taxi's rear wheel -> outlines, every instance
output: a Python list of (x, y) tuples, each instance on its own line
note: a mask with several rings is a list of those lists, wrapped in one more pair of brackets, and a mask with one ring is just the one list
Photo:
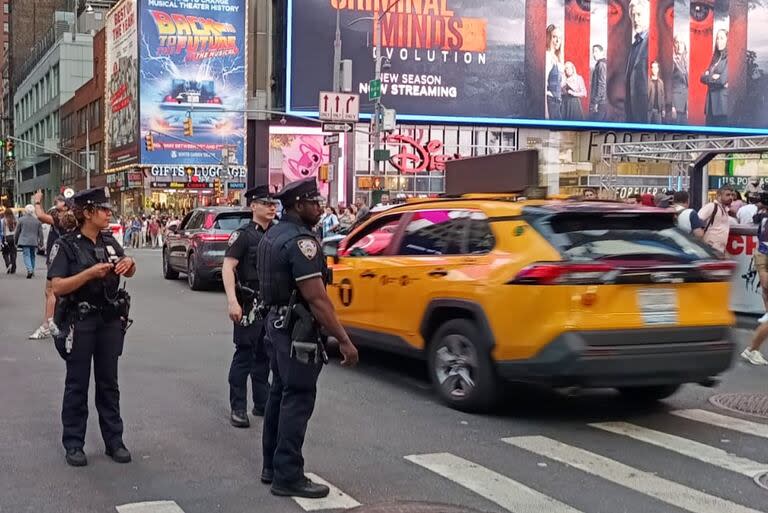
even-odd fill
[(673, 384), (669, 385), (644, 386), (632, 387), (621, 387), (617, 389), (623, 396), (632, 401), (642, 403), (648, 403), (666, 399), (678, 391), (682, 385), (679, 384)]
[(429, 347), (428, 360), (430, 375), (434, 386), (443, 401), (451, 407), (462, 411), (481, 412), (489, 410), (495, 403), (497, 391), (497, 380), (489, 350), (477, 341), (478, 329), (472, 321), (465, 319), (454, 319), (443, 324), (436, 332)]

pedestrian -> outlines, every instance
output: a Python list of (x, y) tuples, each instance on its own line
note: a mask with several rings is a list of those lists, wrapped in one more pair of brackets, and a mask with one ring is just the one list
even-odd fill
[(271, 493), (275, 495), (320, 498), (327, 496), (330, 490), (326, 485), (314, 483), (304, 475), (303, 443), (308, 423), (314, 408), (319, 374), (326, 357), (318, 328), (323, 328), (327, 334), (338, 340), (344, 367), (357, 364), (358, 353), (337, 317), (325, 288), (329, 276), (325, 258), (311, 229), (321, 219), (320, 194), (314, 177), (288, 183), (276, 197), (286, 209), (281, 222), (267, 232), (259, 245), (257, 264), (261, 297), (269, 311), (266, 321), (267, 335), (270, 346), (272, 381), (264, 419), (263, 436), (263, 465), (261, 481), (271, 485)]
[(685, 191), (679, 191), (674, 193), (672, 206), (676, 214), (676, 223), (679, 228), (686, 233), (691, 234), (698, 239), (702, 239), (704, 235), (704, 225), (696, 211), (689, 206), (689, 193)]
[(703, 240), (714, 249), (724, 255), (730, 229), (730, 217), (728, 211), (733, 200), (733, 189), (727, 185), (720, 188), (717, 192), (716, 199), (701, 208), (698, 214), (704, 224), (704, 235)]
[(760, 350), (762, 345), (768, 337), (768, 323), (760, 323), (755, 332), (750, 346), (741, 353), (741, 356), (750, 363), (754, 365), (768, 365), (768, 361), (763, 356)]
[(16, 270), (17, 254), (18, 251), (15, 242), (15, 230), (17, 223), (16, 218), (11, 208), (6, 208), (0, 221), (0, 243), (3, 258), (6, 268), (7, 274), (15, 274)]
[(141, 221), (140, 227), (140, 231), (141, 235), (140, 242), (142, 248), (146, 247), (148, 242), (148, 227), (149, 223), (146, 216), (142, 216)]
[(259, 242), (272, 224), (276, 213), (276, 203), (267, 184), (248, 190), (244, 195), (252, 213), (252, 219), (249, 224), (233, 232), (229, 239), (222, 269), (222, 276), (228, 303), (228, 316), (234, 322), (233, 337), (235, 349), (229, 372), (230, 398), (230, 423), (237, 428), (246, 428), (250, 426), (247, 410), (247, 381), (250, 374), (253, 404), (252, 415), (262, 417), (264, 413), (268, 392), (269, 361), (264, 340), (265, 332), (263, 316), (258, 295), (259, 287), (256, 257)]
[(159, 225), (157, 219), (153, 216), (149, 223), (148, 230), (151, 242), (151, 247), (154, 249), (158, 247)]
[(322, 237), (327, 237), (332, 235), (338, 230), (339, 224), (339, 220), (335, 209), (330, 206), (326, 206), (324, 215), (321, 222), (321, 231)]
[(139, 248), (140, 246), (141, 238), (142, 226), (141, 222), (137, 216), (134, 216), (131, 226), (132, 228), (132, 248)]
[[(76, 221), (70, 211), (71, 202), (62, 195), (57, 195), (54, 199), (53, 205), (47, 212), (42, 208), (43, 191), (38, 189), (33, 197), (36, 218), (44, 225), (49, 225), (50, 227), (46, 243), (46, 265), (50, 265), (50, 256), (53, 245), (60, 236), (76, 228)], [(28, 337), (32, 340), (42, 340), (50, 337), (50, 326), (54, 313), (56, 299), (53, 293), (50, 280), (46, 280), (45, 292), (44, 315), (41, 325)]]
[(740, 191), (734, 190), (732, 194), (733, 195), (733, 199), (730, 206), (728, 210), (729, 215), (734, 219), (738, 219), (738, 213), (745, 204), (743, 200)]
[(339, 218), (339, 233), (344, 234), (348, 234), (351, 230), (355, 222), (355, 216), (352, 208), (353, 207), (349, 206), (344, 209), (342, 214)]
[(370, 211), (365, 201), (362, 197), (359, 197), (356, 202), (357, 212), (356, 217), (357, 223), (367, 218)]
[(768, 336), (768, 215), (765, 214), (765, 208), (768, 201), (768, 194), (763, 193), (762, 197), (760, 201), (761, 211), (758, 227), (758, 247), (753, 256), (754, 265), (759, 277), (763, 301), (766, 312), (762, 317), (758, 319), (758, 326), (754, 334), (751, 344), (741, 353), (741, 357), (748, 362), (754, 365), (768, 365), (768, 363), (760, 351), (762, 345)]
[(42, 239), (42, 225), (35, 215), (35, 211), (34, 206), (30, 204), (25, 206), (25, 214), (18, 221), (14, 234), (14, 239), (22, 251), (23, 259), (27, 272), (26, 278), (30, 279), (34, 276), (36, 261), (36, 254), (39, 243)]
[[(125, 256), (123, 249), (108, 230), (112, 207), (107, 188), (94, 188), (77, 193), (74, 197), (74, 210), (79, 226), (75, 231), (64, 235), (53, 246), (48, 276), (64, 313), (57, 312), (56, 318), (67, 319), (56, 326), (59, 334), (55, 339), (56, 349), (66, 362), (66, 375), (61, 417), (63, 425), (62, 441), (66, 452), (66, 462), (72, 466), (83, 466), (87, 464), (84, 448), (88, 413), (88, 396), (91, 364), (93, 360), (95, 388), (95, 402), (107, 455), (120, 464), (131, 462), (131, 456), (123, 442), (123, 422), (120, 414), (118, 376), (118, 359), (122, 353), (128, 313), (124, 307), (131, 300), (119, 288), (121, 277), (129, 278), (135, 274), (136, 266), (134, 259)], [(71, 346), (67, 339), (71, 334)]]
[(757, 193), (746, 193), (747, 204), (740, 208), (737, 213), (737, 218), (738, 224), (745, 225), (755, 226), (756, 224), (754, 220), (755, 215), (758, 213), (758, 204), (760, 201), (760, 195)]

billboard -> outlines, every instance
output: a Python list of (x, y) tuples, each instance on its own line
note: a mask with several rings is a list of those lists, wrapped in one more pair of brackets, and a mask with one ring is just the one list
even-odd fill
[(362, 94), (361, 110), (370, 114), (373, 104), (365, 102), (373, 74), (376, 42), (381, 40), (385, 68), (382, 73), (383, 104), (397, 110), (399, 120), (577, 128), (624, 129), (724, 133), (768, 133), (768, 75), (768, 31), (760, 30), (768, 21), (768, 6), (753, 0), (467, 0), (288, 0), (287, 82), (286, 107), (292, 113), (316, 113), (318, 91), (331, 87), (333, 46), (337, 8), (341, 19), (342, 57), (353, 61), (353, 91)]
[(106, 78), (105, 107), (107, 141), (105, 145), (107, 169), (114, 169), (138, 163), (138, 84), (137, 21), (136, 0), (123, 0), (107, 14), (105, 34), (106, 38)]
[[(246, 121), (245, 114), (247, 89), (246, 20), (246, 0), (197, 0), (193, 2), (169, 2), (165, 0), (139, 0), (140, 28), (139, 54), (140, 58), (140, 81), (141, 163), (146, 165), (179, 166), (194, 165), (198, 166), (219, 165), (222, 161), (222, 150), (228, 148), (232, 165), (245, 166)], [(155, 149), (150, 152), (143, 139), (151, 130)], [(185, 135), (184, 125), (188, 118), (192, 119), (193, 135)]]

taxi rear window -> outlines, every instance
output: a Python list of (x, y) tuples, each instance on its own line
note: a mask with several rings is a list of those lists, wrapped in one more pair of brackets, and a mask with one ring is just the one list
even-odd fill
[(538, 219), (532, 224), (569, 260), (651, 260), (663, 262), (687, 263), (702, 259), (712, 258), (714, 254), (707, 246), (676, 228), (673, 215), (665, 213), (587, 213), (580, 212), (556, 214)]

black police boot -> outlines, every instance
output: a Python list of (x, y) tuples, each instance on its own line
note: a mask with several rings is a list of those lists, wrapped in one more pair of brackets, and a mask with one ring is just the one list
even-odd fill
[(305, 498), (323, 498), (329, 495), (330, 490), (328, 486), (312, 482), (310, 479), (305, 477), (293, 483), (283, 485), (272, 482), (270, 491), (273, 495), (282, 496), (300, 497)]
[(250, 424), (248, 416), (246, 411), (242, 410), (233, 410), (231, 413), (230, 422), (234, 427), (243, 428), (249, 428)]
[(131, 462), (132, 458), (130, 453), (125, 446), (121, 444), (111, 448), (107, 448), (105, 452), (107, 456), (111, 457), (115, 462), (120, 463), (127, 463)]
[(254, 406), (251, 413), (255, 416), (258, 417), (263, 417), (265, 412), (265, 408), (264, 406), (258, 407), (259, 406)]
[(263, 468), (260, 478), (260, 481), (264, 484), (270, 484), (273, 482), (274, 476), (274, 470), (270, 468)]
[(87, 466), (87, 459), (84, 452), (81, 448), (71, 448), (66, 450), (66, 461), (70, 466), (77, 467)]

